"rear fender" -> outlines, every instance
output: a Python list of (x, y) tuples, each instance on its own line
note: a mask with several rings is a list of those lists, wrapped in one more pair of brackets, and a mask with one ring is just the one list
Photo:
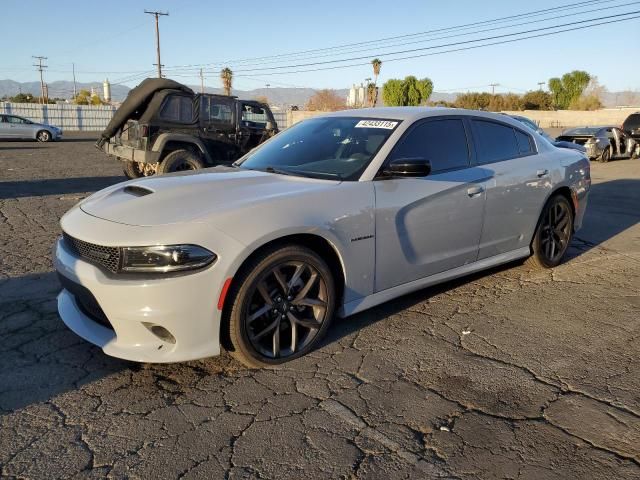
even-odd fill
[(192, 146), (198, 150), (201, 153), (207, 164), (212, 164), (213, 160), (205, 147), (204, 143), (199, 139), (190, 135), (170, 133), (163, 133), (158, 136), (152, 147), (152, 151), (162, 154), (167, 146), (171, 142), (175, 142)]

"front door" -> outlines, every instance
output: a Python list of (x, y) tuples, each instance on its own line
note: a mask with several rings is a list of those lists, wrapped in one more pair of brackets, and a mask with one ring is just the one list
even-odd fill
[(266, 125), (270, 120), (265, 109), (256, 103), (252, 102), (239, 102), (240, 114), (240, 120), (238, 128), (239, 132), (239, 143), (243, 154), (259, 145), (264, 140)]
[(470, 148), (467, 123), (460, 117), (441, 117), (422, 121), (412, 127), (398, 143), (386, 161), (402, 158), (425, 158), (431, 162), (432, 174), (422, 178), (379, 179), (374, 182), (376, 198), (376, 261), (375, 290), (380, 291), (461, 266), (476, 261), (483, 222), (485, 199), (484, 186), (490, 174), (485, 168), (473, 166), (472, 152)]
[(9, 124), (9, 128), (11, 133), (11, 138), (21, 138), (26, 139), (35, 138), (34, 128), (31, 123), (24, 119), (23, 118), (11, 115), (6, 115), (6, 118)]
[(12, 125), (8, 123), (7, 119), (5, 115), (0, 115), (0, 138), (13, 138), (15, 137), (14, 133), (12, 129)]
[(238, 155), (234, 114), (233, 108), (234, 104), (233, 99), (229, 99), (219, 96), (201, 95), (200, 124), (203, 132), (202, 136), (213, 156), (216, 163), (220, 161), (227, 162), (237, 159)]

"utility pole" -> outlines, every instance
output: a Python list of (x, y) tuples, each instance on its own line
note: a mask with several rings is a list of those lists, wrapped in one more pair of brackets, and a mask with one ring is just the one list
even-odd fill
[(38, 61), (38, 64), (32, 64), (36, 67), (40, 74), (41, 92), (41, 103), (45, 104), (45, 88), (43, 76), (43, 70), (48, 67), (43, 64), (43, 60), (47, 60), (47, 57), (41, 56), (31, 56)]
[(488, 85), (492, 87), (492, 95), (495, 95), (495, 87), (501, 85), (498, 83), (493, 83)]
[(77, 89), (75, 71), (75, 63), (72, 63), (73, 81), (73, 98), (75, 99), (77, 95)]
[(542, 91), (543, 84), (544, 86), (546, 82), (538, 82), (539, 90)]
[(160, 49), (159, 22), (159, 16), (168, 16), (169, 14), (168, 12), (150, 11), (145, 10), (144, 13), (154, 15), (155, 19), (156, 40), (157, 60), (157, 64), (158, 78), (162, 78), (162, 72), (161, 68), (162, 66), (161, 62)]
[(201, 93), (204, 93), (204, 81), (203, 70), (204, 69), (200, 68), (200, 72), (199, 74), (201, 82)]

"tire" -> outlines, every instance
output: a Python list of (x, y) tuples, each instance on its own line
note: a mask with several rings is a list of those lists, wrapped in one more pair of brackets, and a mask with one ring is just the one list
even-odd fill
[(323, 259), (310, 249), (295, 245), (285, 245), (267, 250), (244, 266), (236, 277), (227, 298), (223, 316), (222, 331), (223, 345), (235, 358), (247, 366), (254, 368), (278, 365), (304, 355), (313, 350), (324, 337), (333, 317), (336, 301), (335, 282), (332, 272)]
[(123, 169), (125, 176), (129, 179), (136, 179), (145, 176), (139, 167), (139, 163), (134, 161), (123, 161)]
[(52, 136), (50, 132), (46, 130), (41, 130), (37, 132), (36, 136), (36, 140), (39, 142), (48, 142), (52, 141)]
[(196, 170), (204, 168), (204, 163), (201, 158), (201, 157), (188, 150), (183, 149), (177, 150), (170, 153), (163, 159), (158, 168), (158, 173), (162, 174), (183, 171)]
[(606, 147), (599, 159), (601, 163), (608, 163), (611, 158), (611, 147)]
[(573, 210), (567, 198), (557, 193), (549, 199), (542, 211), (531, 245), (532, 255), (524, 262), (535, 269), (546, 269), (555, 267), (560, 264), (565, 253), (571, 241), (573, 233), (574, 217)]

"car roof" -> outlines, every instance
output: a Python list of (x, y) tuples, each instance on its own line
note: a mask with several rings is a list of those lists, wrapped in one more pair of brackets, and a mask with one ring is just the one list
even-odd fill
[(378, 107), (374, 108), (368, 108), (338, 111), (328, 113), (322, 116), (343, 116), (356, 117), (414, 121), (419, 119), (440, 116), (453, 115), (476, 116), (511, 124), (519, 127), (521, 123), (507, 115), (503, 115), (498, 113), (464, 109), (436, 107)]

